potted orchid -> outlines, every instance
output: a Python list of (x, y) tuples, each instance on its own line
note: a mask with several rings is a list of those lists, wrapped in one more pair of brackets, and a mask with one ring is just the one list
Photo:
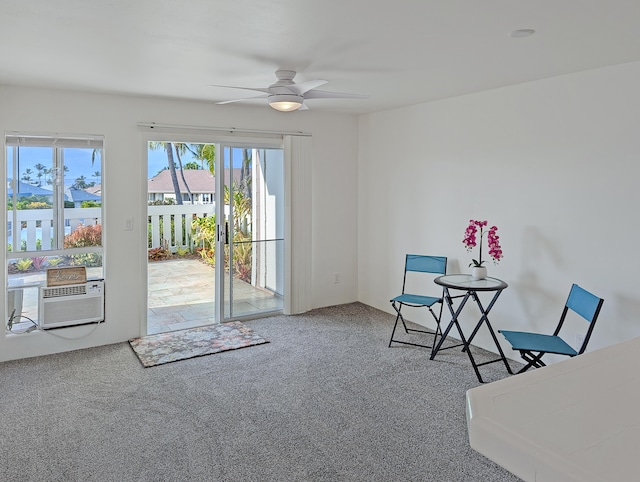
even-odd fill
[(487, 275), (486, 267), (482, 265), (486, 262), (482, 258), (482, 246), (483, 236), (487, 234), (488, 252), (489, 256), (496, 264), (502, 259), (503, 255), (499, 240), (497, 233), (497, 227), (493, 226), (487, 229), (488, 223), (486, 220), (482, 221), (470, 220), (469, 224), (465, 232), (463, 243), (469, 253), (474, 247), (479, 246), (479, 254), (478, 259), (473, 259), (469, 266), (473, 267), (472, 274), (473, 279), (484, 279)]

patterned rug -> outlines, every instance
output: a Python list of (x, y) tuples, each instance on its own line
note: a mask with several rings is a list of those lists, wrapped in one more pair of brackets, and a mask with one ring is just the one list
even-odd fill
[(267, 343), (269, 342), (240, 322), (229, 322), (214, 325), (147, 336), (128, 340), (131, 346), (144, 367), (149, 367), (186, 359)]

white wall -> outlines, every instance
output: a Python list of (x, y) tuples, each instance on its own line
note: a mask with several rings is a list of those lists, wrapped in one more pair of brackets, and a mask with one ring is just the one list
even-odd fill
[[(93, 327), (80, 327), (58, 331), (59, 335), (82, 338), (69, 340), (43, 333), (14, 336), (0, 335), (0, 361), (123, 341), (140, 335), (141, 321), (146, 314), (146, 296), (141, 269), (146, 227), (141, 215), (134, 217), (134, 231), (124, 231), (125, 218), (144, 211), (146, 204), (146, 183), (141, 166), (141, 135), (136, 123), (144, 122), (267, 130), (303, 131), (313, 134), (312, 173), (313, 287), (313, 308), (355, 301), (357, 294), (356, 275), (357, 161), (357, 119), (353, 116), (321, 113), (311, 110), (290, 114), (278, 113), (266, 107), (222, 106), (207, 103), (32, 89), (0, 85), (0, 132), (17, 131), (42, 133), (105, 134), (105, 167), (103, 175), (103, 194), (105, 201), (105, 235), (106, 323), (87, 336), (83, 336)], [(333, 284), (333, 272), (342, 273), (342, 283)], [(3, 153), (2, 172), (6, 172)], [(6, 212), (0, 221), (6, 224)], [(0, 248), (6, 252), (4, 243)]]
[[(359, 147), (358, 300), (391, 313), (389, 299), (401, 290), (404, 255), (410, 252), (449, 256), (449, 272), (468, 272), (471, 258), (462, 245), (463, 233), (470, 219), (485, 219), (498, 227), (505, 258), (498, 266), (488, 263), (489, 274), (507, 281), (510, 287), (503, 292), (490, 317), (495, 328), (552, 331), (573, 282), (606, 299), (589, 350), (640, 335), (640, 302), (637, 279), (640, 273), (640, 225), (638, 221), (640, 165), (640, 62), (636, 62), (364, 116), (360, 120)], [(490, 340), (484, 329), (474, 343), (490, 348)], [(464, 320), (467, 327), (477, 320), (477, 312), (467, 311)], [(411, 313), (414, 321), (422, 321), (421, 314)], [(508, 349), (510, 357), (519, 358)]]

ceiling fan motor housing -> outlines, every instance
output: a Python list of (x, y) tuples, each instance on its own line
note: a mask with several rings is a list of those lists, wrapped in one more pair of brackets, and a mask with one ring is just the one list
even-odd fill
[[(306, 110), (305, 99), (338, 98), (367, 98), (365, 96), (315, 90), (328, 82), (325, 80), (310, 80), (298, 84), (293, 81), (297, 71), (281, 69), (274, 72), (278, 80), (268, 87), (260, 87), (256, 88), (227, 86), (219, 86), (262, 92), (261, 97), (266, 97), (270, 106), (277, 110), (287, 112), (294, 111), (299, 109)], [(218, 104), (225, 104), (249, 99), (234, 99), (236, 100), (218, 102)]]

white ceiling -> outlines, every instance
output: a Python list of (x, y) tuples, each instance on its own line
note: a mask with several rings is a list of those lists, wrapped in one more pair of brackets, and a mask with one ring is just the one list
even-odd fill
[[(366, 113), (451, 97), (640, 59), (640, 0), (211, 0), (0, 0), (0, 84), (7, 84), (188, 99), (213, 102), (252, 96), (249, 91), (215, 88), (211, 84), (266, 87), (275, 81), (274, 71), (282, 67), (298, 71), (296, 82), (315, 79), (328, 80), (324, 90), (370, 95), (368, 100), (307, 100), (310, 110), (359, 113)], [(527, 38), (510, 38), (512, 29), (535, 28), (536, 34)], [(264, 99), (241, 104), (265, 104)]]

